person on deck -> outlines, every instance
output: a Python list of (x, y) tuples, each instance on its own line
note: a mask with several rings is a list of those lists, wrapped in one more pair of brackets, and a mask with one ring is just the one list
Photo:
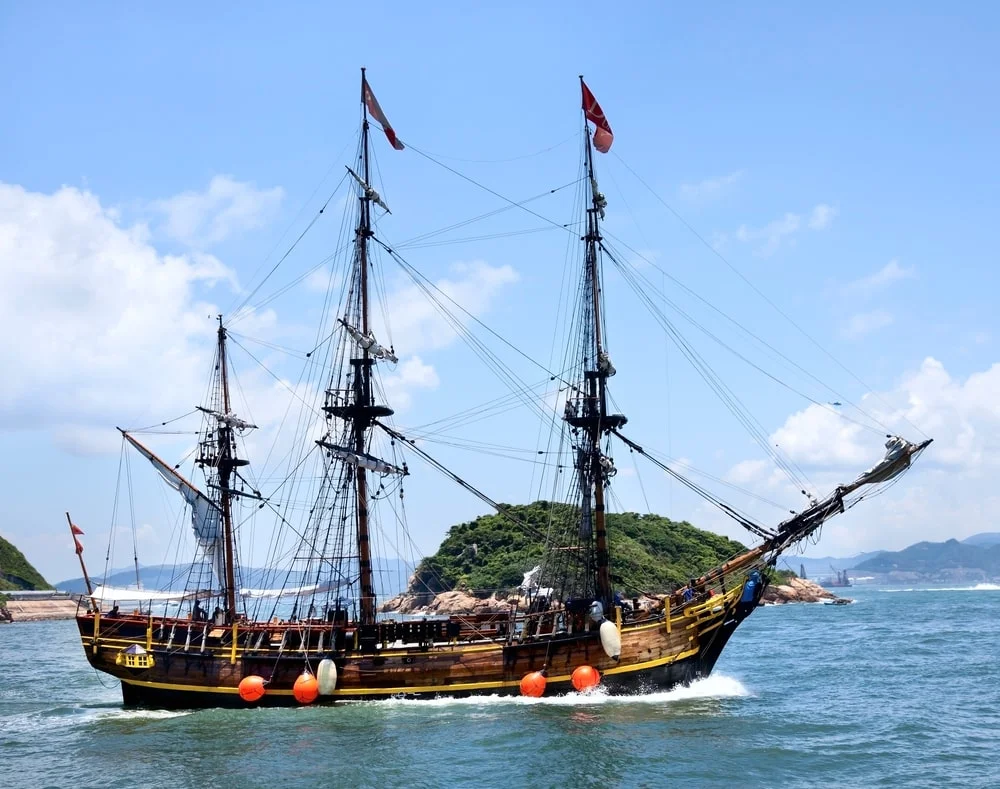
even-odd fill
[(201, 608), (199, 600), (195, 600), (192, 612), (192, 621), (207, 621), (207, 614), (205, 610)]
[(114, 618), (119, 616), (119, 606), (116, 601), (111, 609), (106, 616), (109, 618)]

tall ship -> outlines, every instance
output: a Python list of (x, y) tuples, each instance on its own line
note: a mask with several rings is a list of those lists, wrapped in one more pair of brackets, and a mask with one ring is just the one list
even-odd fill
[[(360, 136), (356, 156), (344, 173), (352, 194), (341, 268), (333, 269), (313, 348), (299, 384), (283, 385), (291, 404), (275, 446), (282, 472), (255, 477), (254, 421), (235, 406), (231, 324), (219, 317), (207, 399), (196, 408), (200, 425), (189, 472), (155, 453), (144, 430), (123, 430), (123, 467), (147, 462), (182, 503), (194, 557), (160, 590), (91, 585), (76, 621), (86, 657), (93, 667), (120, 680), (124, 704), (169, 708), (314, 704), (397, 698), (509, 694), (552, 695), (600, 686), (612, 694), (642, 693), (707, 677), (738, 626), (754, 611), (778, 557), (815, 533), (827, 520), (898, 478), (929, 443), (889, 436), (883, 460), (775, 525), (760, 524), (703, 487), (653, 451), (613, 399), (612, 335), (604, 301), (603, 265), (621, 262), (602, 232), (607, 202), (599, 186), (596, 156), (612, 147), (612, 127), (582, 78), (582, 169), (579, 177), (580, 215), (572, 228), (579, 249), (562, 362), (546, 378), (558, 384), (558, 396), (531, 399), (533, 418), (551, 427), (548, 450), (561, 459), (551, 481), (565, 507), (554, 508), (545, 529), (534, 529), (543, 558), (533, 567), (516, 568), (526, 579), (505, 611), (416, 618), (380, 611), (378, 561), (394, 543), (409, 540), (403, 486), (420, 485), (421, 476), (439, 472), (462, 495), (471, 493), (521, 529), (532, 529), (479, 485), (475, 468), (450, 468), (394, 422), (384, 371), (397, 363), (396, 348), (386, 335), (392, 316), (381, 301), (385, 287), (380, 258), (411, 268), (378, 228), (389, 207), (373, 186), (373, 120), (396, 151), (405, 149), (375, 98), (362, 69)], [(658, 479), (670, 478), (686, 486), (752, 533), (757, 543), (646, 606), (628, 605), (640, 593), (616, 569), (616, 545), (608, 529), (616, 451), (650, 464)], [(413, 281), (458, 325), (470, 317), (461, 304), (412, 270)], [(266, 572), (250, 576), (250, 542), (266, 542)], [(520, 380), (508, 375), (511, 392), (528, 398)], [(502, 380), (507, 371), (494, 355), (485, 357)], [(80, 529), (70, 522), (81, 558)]]

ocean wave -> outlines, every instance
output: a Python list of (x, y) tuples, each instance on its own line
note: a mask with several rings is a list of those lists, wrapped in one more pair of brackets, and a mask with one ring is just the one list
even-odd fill
[(122, 720), (160, 720), (189, 715), (192, 711), (150, 710), (127, 710), (120, 707), (109, 708), (74, 706), (58, 706), (0, 719), (0, 733), (30, 734), (67, 728), (77, 728), (89, 725)]
[(655, 705), (698, 699), (716, 699), (749, 697), (753, 695), (738, 679), (720, 674), (697, 680), (686, 686), (679, 686), (668, 691), (657, 691), (633, 695), (610, 695), (601, 687), (585, 693), (570, 693), (563, 695), (532, 698), (521, 696), (475, 696), (462, 698), (444, 697), (427, 700), (405, 699), (392, 699), (370, 703), (382, 706), (443, 707), (457, 705), (477, 707), (495, 705), (522, 705), (575, 706), (644, 704)]
[(920, 592), (953, 592), (976, 591), (1000, 591), (1000, 584), (988, 583), (979, 583), (973, 586), (955, 587), (922, 587), (891, 589), (879, 589), (878, 592), (889, 593)]

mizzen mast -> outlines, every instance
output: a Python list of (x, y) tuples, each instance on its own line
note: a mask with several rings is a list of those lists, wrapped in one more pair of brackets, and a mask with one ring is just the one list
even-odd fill
[[(211, 408), (198, 407), (206, 416), (207, 423), (204, 436), (200, 443), (198, 464), (214, 471), (218, 479), (209, 481), (209, 486), (218, 491), (218, 508), (222, 519), (223, 579), (227, 621), (232, 621), (237, 614), (235, 567), (235, 528), (232, 510), (233, 482), (238, 467), (247, 465), (249, 461), (237, 457), (235, 450), (235, 431), (250, 429), (256, 427), (232, 414), (228, 379), (227, 332), (220, 314), (217, 335), (217, 387)], [(199, 519), (198, 510), (194, 510), (196, 523)], [(213, 530), (205, 525), (206, 533)], [(201, 519), (208, 523), (207, 517)]]

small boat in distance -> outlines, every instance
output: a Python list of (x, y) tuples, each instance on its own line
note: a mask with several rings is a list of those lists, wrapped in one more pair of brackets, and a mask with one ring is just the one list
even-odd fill
[[(346, 182), (352, 186), (350, 241), (343, 268), (334, 273), (316, 336), (321, 344), (305, 361), (306, 381), (320, 381), (318, 399), (289, 420), (285, 474), (268, 488), (255, 474), (242, 442), (256, 426), (233, 406), (229, 352), (230, 328), (220, 316), (207, 400), (197, 410), (201, 424), (194, 465), (204, 474), (203, 484), (160, 457), (132, 430), (122, 430), (124, 452), (138, 453), (183, 500), (196, 543), (190, 568), (172, 590), (131, 592), (87, 585), (92, 606), (76, 617), (82, 644), (91, 666), (120, 680), (125, 704), (161, 707), (288, 705), (375, 699), (502, 694), (559, 694), (600, 684), (612, 694), (672, 687), (708, 675), (740, 623), (755, 610), (777, 558), (866, 495), (901, 475), (929, 444), (891, 436), (882, 461), (771, 527), (757, 522), (686, 476), (650, 449), (612, 399), (610, 380), (615, 376), (602, 283), (606, 258), (622, 272), (630, 271), (601, 233), (607, 202), (599, 186), (594, 151), (607, 152), (615, 138), (603, 111), (581, 76), (583, 139), (579, 235), (580, 265), (573, 275), (576, 296), (563, 365), (549, 378), (560, 383), (559, 399), (532, 398), (533, 416), (552, 428), (561, 466), (553, 473), (568, 509), (559, 510), (536, 536), (544, 558), (525, 580), (525, 593), (508, 611), (412, 621), (379, 614), (373, 545), (407, 529), (402, 485), (420, 483), (414, 462), (433, 470), (513, 520), (516, 516), (468, 480), (469, 473), (448, 469), (394, 422), (379, 369), (397, 362), (397, 348), (381, 334), (392, 317), (375, 306), (383, 291), (375, 254), (387, 255), (407, 271), (411, 265), (380, 235), (373, 217), (388, 208), (372, 184), (370, 121), (376, 120), (394, 149), (404, 149), (372, 92), (362, 69), (360, 142)], [(688, 487), (760, 540), (644, 609), (624, 604), (637, 592), (614, 572), (617, 553), (606, 523), (617, 447)], [(274, 588), (250, 589), (241, 572), (247, 540), (269, 539)], [(412, 277), (450, 317), (461, 309), (416, 275)], [(134, 613), (109, 608), (111, 601), (127, 598), (142, 601)], [(288, 392), (290, 404), (304, 399), (305, 386)]]

